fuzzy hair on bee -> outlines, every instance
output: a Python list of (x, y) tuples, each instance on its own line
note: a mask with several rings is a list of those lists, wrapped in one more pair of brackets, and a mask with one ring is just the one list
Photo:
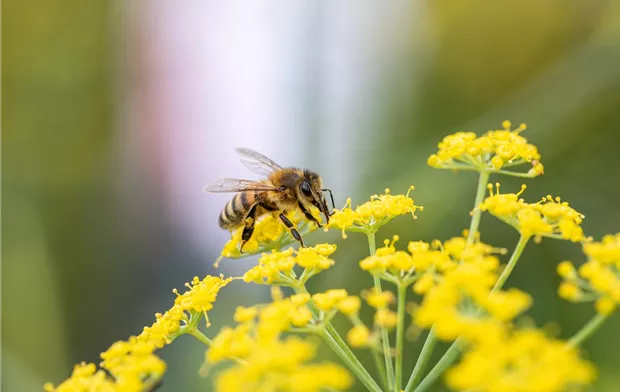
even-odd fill
[(310, 212), (314, 206), (324, 215), (326, 223), (329, 223), (330, 213), (325, 199), (324, 192), (329, 192), (333, 209), (334, 202), (331, 190), (323, 188), (322, 179), (316, 172), (307, 169), (291, 168), (284, 168), (265, 156), (255, 151), (248, 149), (239, 148), (235, 150), (241, 157), (242, 163), (253, 172), (265, 176), (261, 181), (255, 181), (227, 178), (215, 181), (205, 187), (205, 191), (214, 193), (225, 192), (237, 192), (233, 198), (229, 201), (219, 215), (219, 226), (224, 229), (231, 230), (238, 227), (243, 226), (241, 248), (252, 236), (254, 229), (254, 224), (259, 217), (268, 213), (277, 214), (282, 222), (290, 231), (292, 236), (304, 247), (303, 239), (293, 224), (286, 216), (287, 212), (297, 209), (301, 211), (307, 220), (315, 222), (321, 228), (321, 224)]

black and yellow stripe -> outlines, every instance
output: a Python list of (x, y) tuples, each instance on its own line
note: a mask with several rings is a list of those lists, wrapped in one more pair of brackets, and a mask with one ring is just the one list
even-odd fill
[(219, 217), (219, 227), (227, 229), (241, 225), (246, 214), (254, 202), (255, 198), (253, 192), (241, 192), (236, 194), (226, 205)]

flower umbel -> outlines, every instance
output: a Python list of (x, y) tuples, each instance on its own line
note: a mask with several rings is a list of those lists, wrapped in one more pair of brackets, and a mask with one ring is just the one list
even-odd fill
[[(328, 257), (336, 251), (336, 245), (328, 244), (320, 244), (313, 247), (306, 247), (296, 250), (289, 248), (283, 251), (276, 251), (274, 250), (269, 253), (263, 253), (258, 261), (258, 265), (254, 267), (245, 273), (243, 279), (247, 282), (253, 282), (259, 284), (268, 284), (290, 286), (295, 286), (301, 283), (305, 283), (309, 278), (331, 267), (335, 262)], [(293, 269), (296, 265), (304, 268), (304, 272), (298, 279)]]
[(330, 219), (330, 223), (327, 228), (341, 229), (343, 238), (346, 238), (346, 230), (350, 231), (368, 233), (373, 233), (396, 217), (402, 215), (411, 214), (414, 219), (416, 218), (415, 212), (424, 208), (414, 204), (414, 200), (409, 197), (410, 192), (415, 188), (411, 186), (405, 195), (392, 195), (390, 189), (386, 189), (384, 194), (378, 195), (372, 195), (369, 201), (353, 209), (351, 206), (351, 198), (348, 199), (343, 209), (340, 210), (336, 209)]
[(558, 197), (547, 196), (537, 203), (526, 203), (520, 196), (527, 187), (523, 185), (520, 192), (516, 193), (501, 194), (499, 190), (500, 186), (498, 182), (495, 193), (492, 186), (488, 185), (490, 196), (486, 198), (480, 206), (480, 210), (488, 212), (517, 229), (525, 237), (535, 237), (538, 241), (542, 237), (556, 238), (577, 242), (587, 240), (581, 227), (584, 216), (569, 206), (568, 202), (563, 201)]
[[(474, 132), (460, 132), (447, 136), (438, 145), (439, 149), (437, 153), (430, 156), (427, 163), (432, 167), (441, 169), (462, 170), (471, 170), (493, 172), (500, 172), (504, 174), (528, 177), (535, 177), (544, 173), (544, 168), (540, 161), (540, 155), (536, 146), (529, 144), (525, 138), (519, 134), (526, 129), (526, 125), (522, 124), (515, 129), (511, 129), (512, 125), (510, 121), (504, 121), (501, 129), (489, 131), (478, 138)], [(521, 165), (530, 164), (531, 168), (527, 173), (507, 171), (502, 169)]]
[(564, 280), (559, 289), (559, 295), (568, 300), (575, 302), (595, 301), (595, 309), (599, 314), (606, 315), (612, 313), (620, 302), (620, 233), (613, 235), (607, 235), (599, 242), (585, 243), (582, 248), (588, 258), (587, 262), (582, 265), (577, 269), (570, 261), (564, 261), (558, 265), (558, 272)]
[[(250, 308), (238, 309), (234, 318), (241, 323), (235, 328), (224, 328), (213, 340), (211, 347), (206, 353), (205, 372), (214, 364), (227, 360), (234, 361), (233, 366), (217, 374), (215, 382), (215, 390), (219, 392), (238, 391), (281, 391), (318, 392), (323, 388), (329, 388), (340, 391), (348, 388), (352, 384), (352, 379), (348, 372), (339, 366), (328, 362), (318, 363), (308, 363), (315, 357), (315, 346), (311, 341), (292, 336), (281, 335), (295, 327), (301, 327), (318, 323), (318, 320), (312, 320), (312, 315), (306, 305), (310, 296), (301, 295), (285, 298), (276, 290), (273, 295), (275, 300), (267, 305)], [(334, 298), (346, 298), (346, 291), (340, 295), (334, 295)]]
[(552, 392), (570, 390), (590, 383), (594, 380), (595, 372), (591, 364), (581, 359), (575, 349), (566, 347), (566, 343), (545, 336), (541, 331), (529, 329), (514, 331), (501, 335), (499, 340), (483, 339), (474, 344), (464, 355), (460, 363), (448, 371), (446, 377), (447, 384), (456, 390), (473, 390), (483, 392), (507, 391), (514, 392)]

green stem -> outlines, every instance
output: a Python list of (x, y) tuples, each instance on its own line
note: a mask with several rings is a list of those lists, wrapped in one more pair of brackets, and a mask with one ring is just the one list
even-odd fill
[[(394, 384), (394, 372), (393, 365), (391, 357), (391, 351), (389, 335), (388, 331), (385, 327), (380, 329), (381, 334), (381, 338), (386, 371), (388, 390), (392, 388)], [(368, 241), (369, 247), (369, 252), (371, 256), (376, 253), (375, 234), (376, 233), (372, 232), (367, 234)], [(378, 276), (373, 275), (374, 287), (377, 292), (380, 293), (382, 292), (381, 281)]]
[[(433, 327), (431, 328), (415, 366), (413, 371), (405, 388), (405, 392), (417, 391), (421, 387), (416, 388), (429, 361), (436, 343), (436, 338)], [(474, 206), (467, 239), (467, 247), (474, 243), (480, 222), (482, 212), (479, 207), (484, 199), (490, 175), (489, 171), (480, 171), (475, 197)], [(448, 350), (427, 376), (420, 386), (429, 384), (423, 388), (427, 389), (445, 369), (437, 368), (448, 355), (455, 351), (457, 355), (449, 360), (448, 366), (455, 359), (459, 352), (455, 342)], [(441, 369), (440, 373), (435, 372)]]
[(357, 377), (370, 392), (381, 392), (381, 388), (376, 383), (368, 373), (357, 360), (354, 355), (348, 355), (330, 333), (326, 328), (321, 334), (325, 341)]
[(395, 392), (400, 392), (402, 383), (402, 373), (404, 350), (404, 330), (405, 310), (407, 290), (407, 286), (402, 284), (398, 286), (398, 302), (397, 313), (398, 321), (396, 335), (396, 346), (395, 369)]
[(570, 347), (574, 347), (578, 346), (597, 330), (608, 317), (610, 315), (597, 314), (568, 341), (567, 344)]
[(388, 389), (386, 372), (384, 363), (381, 359), (379, 355), (379, 353), (376, 348), (371, 348), (371, 352), (377, 369), (384, 389), (385, 390), (387, 391)]
[(517, 244), (508, 262), (497, 281), (492, 291), (494, 292), (500, 290), (514, 269), (524, 249), (528, 242), (531, 237), (527, 236), (521, 235)]
[(186, 333), (194, 337), (198, 340), (205, 344), (206, 346), (210, 347), (212, 343), (211, 339), (210, 339), (206, 336), (196, 327), (187, 330)]
[(471, 245), (474, 241), (476, 233), (477, 233), (481, 218), (481, 211), (479, 207), (482, 202), (483, 202), (486, 191), (490, 173), (486, 171), (482, 171), (479, 175), (479, 179), (476, 192), (473, 213), (468, 235), (467, 241), (467, 245)]
[[(360, 380), (370, 392), (381, 392), (381, 389), (374, 380), (333, 326), (329, 321), (325, 321), (324, 324), (325, 329), (320, 334), (331, 348)], [(297, 294), (307, 294), (308, 292), (305, 285), (301, 284), (294, 287)], [(316, 318), (319, 312), (315, 304), (311, 301), (309, 306), (315, 318)]]
[(515, 177), (524, 178), (533, 178), (538, 176), (538, 174), (533, 174), (518, 172), (509, 171), (505, 170), (498, 170), (497, 173)]
[(433, 327), (428, 334), (425, 342), (419, 356), (412, 373), (406, 386), (404, 391), (410, 391), (416, 386), (417, 386), (421, 379), (424, 371), (426, 370), (427, 366), (436, 343), (436, 340)]
[(423, 392), (433, 385), (433, 384), (447, 369), (454, 361), (458, 356), (460, 352), (460, 339), (457, 339), (448, 349), (443, 356), (419, 385), (414, 390), (414, 392)]

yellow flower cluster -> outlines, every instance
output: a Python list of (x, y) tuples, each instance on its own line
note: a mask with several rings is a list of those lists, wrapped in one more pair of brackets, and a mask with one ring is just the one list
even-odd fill
[(491, 291), (498, 278), (496, 271), (498, 267), (492, 268), (488, 265), (473, 263), (462, 263), (456, 268), (446, 273), (439, 284), (435, 286), (427, 292), (420, 306), (414, 313), (414, 321), (419, 327), (428, 328), (434, 325), (437, 338), (444, 340), (454, 340), (460, 336), (465, 340), (474, 342), (491, 339), (502, 334), (505, 328), (505, 323), (513, 319), (531, 305), (531, 298), (527, 294), (515, 289), (510, 289), (506, 291)]
[(112, 378), (103, 370), (98, 370), (95, 364), (82, 363), (75, 366), (71, 377), (55, 388), (50, 384), (44, 385), (44, 390), (48, 392), (89, 392), (93, 391), (110, 392), (140, 392), (154, 386), (163, 375), (166, 369), (166, 364), (152, 353), (152, 347), (140, 352), (135, 346), (132, 351), (126, 352), (117, 358), (113, 366), (106, 368)]
[(296, 250), (289, 248), (283, 251), (276, 251), (274, 250), (270, 253), (265, 253), (258, 259), (258, 265), (254, 267), (245, 273), (243, 278), (245, 282), (252, 282), (260, 284), (271, 284), (290, 285), (296, 283), (295, 276), (293, 269), (296, 265), (306, 269), (300, 279), (302, 283), (306, 282), (309, 278), (326, 269), (330, 268), (335, 262), (328, 257), (336, 251), (336, 245), (328, 244), (320, 244), (313, 247), (306, 247)]
[(350, 197), (342, 210), (336, 209), (330, 219), (329, 228), (341, 229), (343, 238), (346, 238), (346, 230), (357, 232), (370, 233), (374, 232), (394, 218), (401, 215), (410, 214), (415, 219), (415, 212), (424, 208), (414, 204), (414, 200), (409, 197), (410, 192), (415, 188), (411, 186), (405, 195), (392, 195), (389, 189), (386, 189), (384, 194), (378, 195), (372, 195), (369, 201), (352, 210)]
[[(188, 325), (189, 320), (188, 316), (205, 315), (207, 311), (211, 309), (220, 289), (230, 282), (231, 278), (225, 279), (221, 277), (206, 276), (202, 281), (197, 277), (187, 284), (188, 290), (182, 294), (178, 294), (173, 307), (164, 314), (156, 314), (156, 321), (152, 326), (144, 328), (140, 335), (131, 337), (126, 341), (118, 341), (101, 354), (102, 361), (100, 365), (103, 370), (98, 370), (94, 364), (84, 364), (76, 365), (71, 377), (57, 387), (46, 383), (45, 390), (49, 392), (113, 391), (124, 392), (140, 392), (154, 386), (164, 373), (166, 369), (165, 363), (153, 354), (155, 350), (169, 344), (189, 327), (196, 327)], [(112, 376), (107, 376), (106, 371)]]
[(546, 196), (539, 203), (527, 203), (519, 197), (526, 188), (524, 184), (519, 193), (499, 194), (499, 184), (496, 184), (496, 192), (493, 194), (493, 187), (489, 183), (490, 196), (486, 198), (480, 206), (481, 211), (486, 211), (514, 227), (524, 236), (529, 237), (534, 236), (537, 240), (542, 237), (559, 238), (577, 242), (586, 240), (581, 225), (584, 216), (569, 206), (568, 202), (562, 202), (559, 197)]
[(315, 357), (315, 346), (308, 341), (295, 337), (282, 337), (283, 333), (293, 326), (304, 327), (312, 321), (312, 314), (306, 305), (310, 299), (309, 295), (301, 294), (283, 299), (280, 291), (274, 289), (274, 301), (264, 306), (236, 309), (235, 320), (240, 324), (235, 328), (223, 328), (214, 339), (206, 354), (206, 367), (227, 360), (235, 361), (234, 365), (216, 376), (215, 390), (219, 392), (238, 391), (264, 391), (318, 392), (324, 388), (330, 388), (338, 391), (347, 389), (352, 383), (352, 379), (348, 372), (339, 366), (331, 363), (307, 363)]
[(394, 296), (392, 292), (388, 291), (379, 291), (376, 287), (362, 293), (362, 294), (368, 305), (375, 309), (373, 332), (359, 319), (357, 313), (360, 305), (360, 301), (358, 297), (351, 297), (356, 299), (356, 303), (357, 307), (354, 313), (346, 313), (353, 325), (347, 334), (347, 340), (352, 347), (367, 347), (378, 343), (379, 332), (381, 328), (385, 328), (390, 329), (395, 327), (398, 321), (398, 317), (396, 313), (389, 309), (389, 305), (395, 302)]
[(558, 272), (564, 280), (559, 288), (559, 295), (568, 300), (579, 302), (590, 300), (596, 300), (595, 305), (596, 311), (601, 314), (611, 314), (620, 302), (620, 233), (613, 235), (607, 235), (599, 242), (584, 243), (583, 249), (589, 260), (577, 269), (570, 261), (564, 261), (558, 265)]
[(439, 151), (429, 157), (428, 163), (431, 167), (443, 169), (462, 170), (499, 171), (503, 168), (516, 166), (527, 163), (531, 163), (532, 167), (526, 175), (532, 177), (543, 174), (544, 168), (540, 161), (540, 155), (536, 147), (519, 134), (526, 129), (526, 125), (522, 124), (515, 129), (511, 130), (512, 124), (506, 120), (502, 124), (503, 129), (492, 130), (479, 137), (473, 132), (459, 132), (446, 136), (438, 145)]
[(452, 388), (460, 391), (467, 390), (483, 392), (552, 392), (570, 390), (576, 390), (580, 386), (591, 383), (596, 378), (593, 366), (580, 358), (576, 349), (568, 347), (565, 342), (552, 339), (537, 330), (526, 329), (509, 332), (500, 336), (498, 340), (482, 339), (476, 342), (463, 356), (459, 364), (446, 372), (446, 382)]
[[(231, 239), (224, 246), (221, 252), (221, 257), (230, 258), (238, 258), (262, 252), (270, 251), (274, 249), (280, 249), (286, 245), (296, 241), (292, 236), (287, 228), (283, 224), (278, 216), (274, 214), (268, 213), (256, 220), (253, 236), (245, 243), (242, 254), (239, 249), (244, 226), (237, 227), (231, 234)], [(286, 214), (290, 221), (294, 223), (301, 235), (317, 229), (316, 223), (305, 220), (299, 211), (295, 210)]]
[(467, 247), (466, 232), (464, 236), (451, 238), (443, 243), (437, 240), (430, 243), (421, 241), (409, 242), (407, 251), (396, 251), (395, 244), (398, 240), (398, 236), (394, 236), (392, 241), (384, 240), (384, 247), (377, 249), (376, 254), (365, 258), (359, 263), (361, 268), (374, 274), (380, 274), (388, 273), (407, 284), (415, 280), (413, 288), (416, 293), (424, 294), (437, 283), (441, 275), (456, 268), (461, 262), (476, 263), (493, 270), (499, 265), (499, 261), (494, 254), (503, 252), (503, 249), (498, 249), (478, 241), (476, 241)]

